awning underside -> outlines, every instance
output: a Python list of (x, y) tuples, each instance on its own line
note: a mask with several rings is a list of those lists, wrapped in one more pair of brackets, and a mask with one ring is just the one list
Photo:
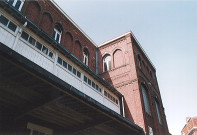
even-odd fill
[[(113, 116), (115, 115), (103, 110), (101, 106), (97, 107), (97, 105), (93, 104), (95, 102), (88, 102), (86, 99), (87, 96), (75, 93), (68, 89), (62, 84), (57, 83), (56, 78), (52, 78), (41, 75), (39, 72), (46, 72), (48, 71), (42, 70), (35, 64), (32, 69), (26, 66), (31, 63), (27, 61), (25, 65), (19, 62), (23, 61), (23, 57), (17, 57), (19, 54), (9, 49), (5, 50), (0, 50), (0, 132), (5, 131), (14, 132), (16, 126), (16, 129), (20, 122), (26, 123), (30, 122), (38, 124), (54, 130), (54, 134), (60, 134), (64, 133), (68, 134), (93, 135), (118, 135), (135, 134), (139, 134), (142, 130), (135, 127)], [(0, 49), (2, 46), (0, 44)], [(11, 55), (11, 53), (16, 53)]]

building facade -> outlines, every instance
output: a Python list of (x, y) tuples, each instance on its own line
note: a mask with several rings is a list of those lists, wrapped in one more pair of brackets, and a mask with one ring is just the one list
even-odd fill
[(181, 135), (197, 135), (197, 117), (187, 117), (186, 119), (186, 123), (184, 127), (181, 132)]
[[(166, 121), (164, 110), (158, 86), (156, 75), (156, 71), (153, 65), (136, 39), (131, 31), (120, 36), (102, 44), (99, 48), (100, 53), (99, 54), (99, 71), (100, 75), (118, 90), (124, 97), (125, 117), (131, 121), (142, 127), (146, 133), (160, 134), (161, 135), (169, 134), (168, 127)], [(105, 64), (106, 59), (110, 60), (110, 64)]]
[[(1, 57), (2, 64), (0, 68), (1, 73), (0, 76), (2, 81), (1, 90), (1, 115), (0, 132), (6, 134), (12, 134), (12, 133), (30, 135), (39, 134), (45, 134), (49, 135), (56, 134), (117, 134), (147, 134), (168, 135), (169, 133), (158, 85), (156, 77), (156, 71), (153, 65), (131, 32), (126, 33), (99, 46), (96, 45), (59, 7), (53, 0), (48, 1), (44, 0), (37, 1), (31, 0), (5, 0), (0, 2), (0, 29)], [(11, 86), (15, 86), (15, 90)]]

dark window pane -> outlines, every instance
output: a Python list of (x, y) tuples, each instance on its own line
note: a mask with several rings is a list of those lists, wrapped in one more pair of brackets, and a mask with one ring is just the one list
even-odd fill
[(47, 55), (48, 53), (48, 48), (47, 48), (44, 46), (43, 45), (42, 52)]
[(88, 77), (84, 76), (84, 82), (88, 83), (87, 82), (87, 78)]
[(100, 87), (99, 89), (100, 93), (102, 91)]
[(51, 52), (49, 52), (49, 57), (53, 58), (53, 53)]
[(20, 9), (19, 8), (21, 4), (21, 0), (17, 0), (17, 2), (15, 6), (16, 9)]
[(88, 83), (91, 87), (91, 81), (92, 80), (88, 79)]
[(92, 87), (95, 88), (95, 84), (96, 83), (92, 82)]
[(62, 60), (59, 56), (57, 61), (61, 66), (62, 64)]
[(27, 41), (29, 36), (26, 32), (23, 31), (21, 37), (25, 40)]
[(104, 91), (104, 94), (107, 98), (107, 93), (108, 92)]
[(77, 72), (77, 76), (80, 78), (81, 78), (81, 74), (78, 70)]
[(36, 42), (36, 46), (35, 47), (39, 50), (41, 50), (42, 46), (43, 45), (38, 42)]
[(115, 98), (113, 97), (112, 96), (113, 102), (115, 102)]
[(75, 68), (73, 68), (73, 74), (76, 75), (76, 71), (77, 72)]
[(67, 64), (64, 60), (63, 63), (63, 67), (67, 69)]
[(0, 21), (3, 25), (7, 26), (9, 20), (2, 15), (0, 17)]
[(30, 36), (29, 39), (29, 43), (33, 45), (34, 47), (36, 40)]
[(68, 70), (72, 72), (72, 66), (68, 64)]
[(14, 1), (15, 0), (9, 0), (9, 4), (12, 5)]
[(98, 85), (96, 85), (96, 90), (98, 90)]
[(116, 98), (116, 104), (118, 104), (118, 100)]
[(8, 28), (14, 32), (16, 31), (17, 26), (13, 23), (10, 21), (8, 27)]
[(108, 64), (104, 63), (104, 72), (107, 71), (107, 65)]
[(57, 42), (59, 42), (59, 34), (57, 34), (56, 39)]

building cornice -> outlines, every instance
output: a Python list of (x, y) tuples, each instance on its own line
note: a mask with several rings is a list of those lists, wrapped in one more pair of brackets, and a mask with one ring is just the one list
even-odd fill
[(4, 9), (5, 11), (10, 13), (11, 12), (13, 17), (17, 19), (20, 23), (25, 24), (23, 23), (27, 22), (27, 26), (26, 27), (28, 28), (38, 35), (44, 40), (54, 47), (54, 48), (58, 50), (64, 55), (71, 60), (77, 65), (87, 72), (89, 74), (96, 80), (102, 84), (105, 87), (111, 91), (115, 94), (120, 97), (124, 96), (119, 92), (112, 86), (109, 83), (99, 76), (91, 69), (86, 65), (70, 52), (66, 49), (60, 44), (55, 41), (54, 39), (41, 29), (34, 23), (25, 16), (19, 11), (12, 6), (5, 0), (2, 1), (0, 1), (0, 7)]
[(54, 0), (50, 0), (62, 14), (75, 26), (83, 35), (85, 35), (86, 38), (93, 44), (97, 47), (98, 47), (94, 41), (80, 28), (67, 14), (62, 10)]

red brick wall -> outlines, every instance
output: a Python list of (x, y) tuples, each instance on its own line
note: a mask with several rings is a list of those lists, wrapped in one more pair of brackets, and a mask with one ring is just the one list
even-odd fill
[[(83, 62), (82, 57), (84, 48), (87, 48), (89, 52), (89, 57), (88, 66), (94, 71), (96, 71), (96, 46), (73, 24), (69, 21), (69, 19), (64, 16), (50, 1), (44, 1), (38, 0), (40, 1), (25, 1), (24, 5), (22, 9), (22, 13), (49, 35), (52, 36), (53, 30), (54, 30), (54, 26), (57, 24), (61, 25), (61, 26), (63, 30), (62, 36), (60, 44), (63, 46), (77, 57)], [(76, 46), (80, 44), (80, 47)], [(78, 50), (75, 49), (80, 49)]]
[[(99, 71), (100, 75), (104, 78), (110, 83), (119, 91), (124, 95), (125, 101), (125, 117), (134, 122), (141, 127), (148, 133), (148, 127), (152, 128), (154, 134), (164, 135), (169, 134), (165, 116), (158, 86), (156, 77), (155, 70), (152, 66), (135, 41), (136, 40), (131, 37), (131, 33), (121, 37), (99, 48), (99, 53), (98, 57), (99, 61)], [(150, 107), (151, 112), (151, 116), (145, 112), (144, 104), (141, 89), (142, 84), (146, 86), (147, 90)], [(107, 54), (111, 55), (112, 61), (112, 70), (103, 73), (103, 57)], [(162, 125), (160, 124), (158, 119), (156, 109), (155, 102), (157, 100), (160, 111), (162, 121)], [(141, 58), (141, 66), (139, 67), (138, 54)], [(153, 76), (149, 75), (151, 70), (152, 75)], [(152, 85), (148, 85), (150, 81)]]
[(197, 127), (197, 117), (192, 117), (190, 118), (186, 118), (186, 124), (181, 132), (181, 135), (185, 134), (186, 135), (186, 134), (191, 135), (195, 134), (193, 133), (197, 134), (197, 129), (193, 129), (196, 127)]
[[(147, 90), (148, 97), (150, 109), (151, 111), (151, 116), (146, 113), (144, 107), (144, 105), (142, 106), (145, 119), (145, 126), (147, 130), (149, 125), (151, 127), (153, 128), (153, 133), (162, 135), (163, 133), (164, 135), (169, 134), (169, 133), (164, 111), (160, 94), (157, 81), (155, 70), (149, 61), (146, 56), (138, 45), (134, 38), (132, 38), (132, 43), (134, 50), (134, 54), (136, 66), (137, 75), (139, 79), (140, 90), (141, 90), (141, 86), (142, 84), (146, 86)], [(162, 124), (162, 126), (159, 122), (158, 116), (157, 114), (155, 102), (157, 102), (161, 118)], [(140, 60), (139, 58), (140, 56)], [(140, 65), (139, 63), (140, 61)]]

